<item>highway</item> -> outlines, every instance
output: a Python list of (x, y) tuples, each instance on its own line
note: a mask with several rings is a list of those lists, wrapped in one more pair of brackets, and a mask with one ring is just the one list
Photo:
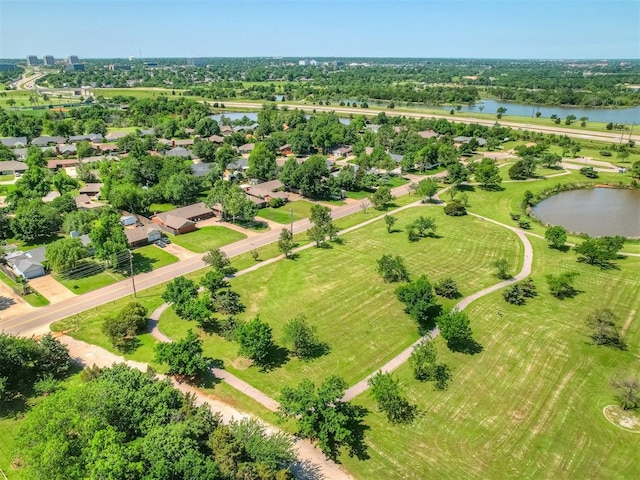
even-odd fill
[[(482, 119), (459, 116), (443, 115), (428, 113), (398, 111), (386, 109), (342, 107), (277, 103), (278, 108), (286, 107), (292, 109), (302, 109), (309, 112), (314, 111), (331, 111), (344, 114), (365, 115), (376, 115), (383, 112), (388, 116), (403, 116), (411, 118), (423, 118), (436, 119), (441, 118), (449, 121), (469, 124), (473, 123), (481, 125), (492, 126), (497, 122), (501, 125), (518, 130), (526, 130), (538, 133), (565, 135), (572, 138), (616, 143), (629, 141), (629, 133), (603, 132), (586, 130), (582, 131), (550, 125), (550, 126), (527, 124), (505, 120)], [(262, 108), (263, 103), (230, 102), (224, 101), (225, 107), (258, 109)], [(637, 142), (640, 141), (640, 135), (631, 135), (631, 139)]]

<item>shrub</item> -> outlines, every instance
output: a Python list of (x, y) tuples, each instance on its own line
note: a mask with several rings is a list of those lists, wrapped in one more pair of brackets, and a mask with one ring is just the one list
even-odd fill
[(462, 203), (456, 200), (453, 200), (447, 204), (444, 208), (444, 214), (451, 216), (463, 216), (467, 214), (466, 209)]
[(268, 201), (268, 206), (272, 208), (277, 208), (281, 207), (285, 204), (285, 200), (282, 198), (270, 198), (269, 203)]
[(437, 295), (447, 298), (453, 299), (459, 297), (459, 292), (457, 284), (454, 279), (449, 277), (450, 278), (446, 278), (435, 284), (434, 288)]

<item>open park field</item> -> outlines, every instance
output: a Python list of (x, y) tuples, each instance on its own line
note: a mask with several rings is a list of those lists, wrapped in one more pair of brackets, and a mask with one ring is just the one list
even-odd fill
[[(483, 352), (473, 356), (449, 352), (441, 338), (437, 341), (440, 358), (453, 368), (453, 380), (448, 390), (436, 393), (430, 384), (421, 384), (413, 380), (407, 364), (400, 368), (398, 375), (411, 401), (417, 403), (423, 414), (412, 426), (393, 426), (378, 412), (369, 393), (356, 400), (371, 411), (365, 422), (372, 428), (367, 432), (370, 458), (364, 463), (346, 456), (341, 460), (357, 478), (567, 478), (636, 478), (638, 474), (637, 452), (640, 447), (640, 435), (622, 431), (608, 422), (602, 413), (602, 408), (614, 402), (609, 380), (620, 373), (639, 368), (637, 353), (640, 346), (640, 316), (637, 309), (640, 304), (640, 259), (631, 257), (617, 262), (620, 269), (604, 270), (577, 262), (574, 252), (565, 253), (549, 249), (543, 240), (531, 238), (534, 249), (533, 279), (540, 295), (523, 306), (510, 306), (497, 292), (472, 303), (468, 309), (475, 338), (483, 347)], [(592, 345), (584, 320), (594, 308), (611, 308), (628, 327), (624, 338), (629, 350), (621, 351)], [(563, 271), (577, 271), (576, 288), (582, 292), (572, 299), (557, 300), (548, 293), (544, 275)]]

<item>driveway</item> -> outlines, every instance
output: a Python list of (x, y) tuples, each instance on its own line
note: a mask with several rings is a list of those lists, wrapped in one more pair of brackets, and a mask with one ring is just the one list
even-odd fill
[(75, 297), (76, 295), (59, 282), (53, 278), (51, 274), (29, 280), (29, 283), (36, 291), (49, 300), (51, 304), (63, 302), (64, 301)]
[[(163, 250), (175, 256), (180, 260), (182, 260), (196, 256), (197, 254), (185, 248), (174, 243), (170, 243), (172, 244), (167, 244)], [(155, 248), (160, 248), (159, 246)]]

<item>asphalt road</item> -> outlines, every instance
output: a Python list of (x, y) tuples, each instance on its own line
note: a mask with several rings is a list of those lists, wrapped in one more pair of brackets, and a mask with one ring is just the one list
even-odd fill
[[(48, 332), (50, 323), (102, 306), (133, 293), (132, 279), (128, 279), (73, 298), (60, 303), (42, 307), (28, 313), (11, 318), (10, 309), (0, 313), (0, 330), (6, 333), (26, 336)], [(205, 263), (198, 256), (179, 261), (175, 263), (150, 272), (135, 276), (136, 290), (144, 296), (144, 290), (205, 267)], [(221, 248), (230, 258), (250, 251), (254, 249), (278, 241), (280, 230), (274, 229), (267, 232), (234, 243)], [(338, 219), (362, 210), (361, 203), (357, 202), (332, 209), (332, 219)], [(293, 223), (294, 233), (304, 232), (311, 227), (311, 223), (307, 218)], [(392, 193), (398, 197), (409, 192), (408, 184), (393, 189)]]
[[(388, 116), (403, 116), (413, 118), (443, 118), (449, 121), (471, 124), (469, 123), (492, 126), (496, 123), (498, 119), (479, 119), (460, 116), (442, 115), (418, 112), (414, 113), (409, 112), (370, 108), (365, 109), (357, 108), (326, 106), (277, 103), (278, 107), (298, 108), (307, 111), (330, 111), (358, 115), (374, 115), (383, 112)], [(561, 127), (526, 124), (502, 119), (498, 122), (503, 126), (507, 126), (517, 130), (527, 130), (533, 132), (549, 134), (551, 133), (563, 135), (573, 138), (592, 140), (616, 143), (620, 142), (622, 136), (624, 141), (629, 141), (629, 133), (600, 132), (587, 130), (581, 131)], [(228, 102), (224, 101), (225, 107), (242, 108), (262, 108), (263, 103)], [(631, 140), (640, 141), (640, 135), (631, 135)]]

